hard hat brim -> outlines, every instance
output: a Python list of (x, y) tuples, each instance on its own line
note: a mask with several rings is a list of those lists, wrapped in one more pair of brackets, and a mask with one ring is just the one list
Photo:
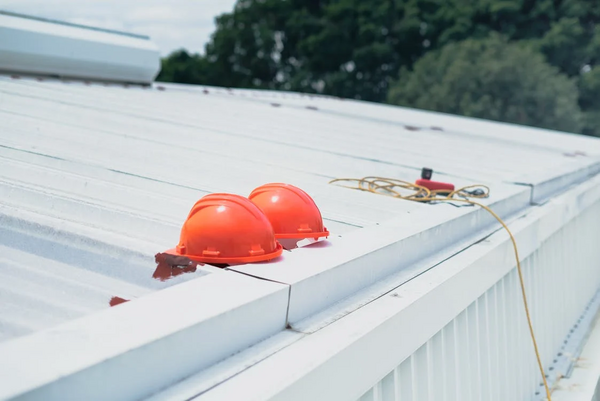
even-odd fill
[(280, 256), (283, 251), (283, 246), (277, 241), (277, 247), (273, 252), (266, 254), (252, 256), (236, 257), (211, 257), (192, 255), (179, 253), (176, 248), (172, 248), (162, 253), (178, 256), (182, 256), (196, 262), (211, 264), (240, 264), (261, 262), (274, 259)]
[(326, 231), (314, 233), (276, 233), (275, 236), (276, 239), (297, 239), (314, 238), (318, 238), (329, 237), (330, 235), (329, 231), (326, 230)]

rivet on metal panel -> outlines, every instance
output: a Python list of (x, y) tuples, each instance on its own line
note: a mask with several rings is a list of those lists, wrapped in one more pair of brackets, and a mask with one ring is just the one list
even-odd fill
[(157, 86), (156, 89), (160, 91), (164, 91), (167, 89), (163, 86)]
[(279, 107), (282, 105), (278, 103), (271, 103), (271, 106), (275, 107)]
[(319, 109), (315, 106), (306, 106), (306, 109), (313, 110), (317, 110)]
[(203, 92), (205, 94), (209, 94), (209, 93), (208, 89), (203, 89), (202, 93)]
[(18, 75), (11, 75), (11, 78), (14, 79), (19, 79), (22, 78)]
[(437, 131), (443, 131), (445, 130), (441, 127), (433, 126), (429, 128), (432, 130)]
[(421, 129), (420, 127), (406, 125), (403, 127), (407, 130), (412, 131), (417, 131)]

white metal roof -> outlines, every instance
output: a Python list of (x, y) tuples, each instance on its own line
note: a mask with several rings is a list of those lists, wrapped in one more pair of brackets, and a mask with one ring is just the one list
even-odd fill
[[(506, 218), (537, 202), (542, 202), (600, 171), (600, 142), (596, 139), (348, 100), (292, 94), (157, 84), (150, 88), (23, 78), (2, 76), (0, 80), (0, 244), (3, 251), (0, 266), (0, 355), (16, 359), (36, 353), (61, 354), (71, 345), (61, 335), (74, 332), (80, 347), (99, 346), (98, 351), (65, 361), (63, 371), (43, 364), (26, 373), (32, 382), (14, 384), (0, 396), (22, 393), (32, 386), (42, 388), (57, 379), (114, 359), (124, 366), (136, 359), (150, 363), (177, 336), (186, 340), (211, 333), (212, 346), (195, 350), (193, 354), (167, 353), (172, 373), (161, 378), (159, 369), (147, 377), (156, 377), (145, 395), (283, 330), (286, 324), (311, 330), (320, 328), (307, 322), (328, 308), (392, 274), (406, 272), (407, 278), (420, 272), (417, 260), (445, 258), (486, 236), (494, 227), (493, 219), (480, 209), (445, 205), (433, 207), (328, 185), (330, 178), (376, 175), (414, 181), (424, 165), (435, 169), (436, 176), (459, 186), (477, 183), (491, 186), (491, 198), (485, 201)], [(287, 252), (272, 263), (238, 266), (222, 272), (206, 268), (163, 282), (153, 280), (153, 255), (176, 244), (181, 225), (194, 201), (209, 192), (231, 192), (244, 195), (266, 182), (287, 182), (301, 187), (314, 197), (332, 234), (328, 242)], [(249, 335), (241, 337), (222, 336), (237, 321)], [(110, 296), (139, 299), (115, 308), (107, 308)], [(67, 324), (30, 336), (6, 340), (62, 322)], [(141, 395), (132, 388), (123, 390), (121, 397)], [(348, 310), (324, 319), (336, 320)], [(151, 316), (165, 325), (149, 323)], [(197, 309), (186, 307), (188, 298)], [(254, 319), (242, 319), (250, 312)]]

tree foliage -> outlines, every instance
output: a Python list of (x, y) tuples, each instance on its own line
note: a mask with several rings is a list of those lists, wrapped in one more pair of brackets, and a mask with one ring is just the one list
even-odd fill
[(194, 84), (205, 83), (209, 82), (207, 73), (210, 69), (206, 67), (207, 63), (206, 59), (198, 55), (190, 55), (184, 50), (179, 50), (174, 52), (167, 58), (162, 60), (161, 70), (157, 79), (160, 81)]
[(583, 72), (579, 81), (579, 103), (584, 113), (584, 126), (582, 133), (590, 135), (600, 136), (600, 65)]
[(388, 98), (388, 91), (402, 69), (413, 70), (422, 57), (459, 41), (484, 39), (495, 33), (501, 34), (509, 43), (518, 42), (541, 54), (563, 74), (580, 80), (578, 87), (581, 92), (580, 106), (586, 114), (585, 132), (591, 134), (598, 132), (594, 127), (594, 115), (600, 115), (600, 107), (589, 101), (590, 93), (600, 94), (595, 83), (597, 73), (592, 74), (600, 60), (600, 2), (588, 0), (261, 0), (238, 0), (233, 11), (216, 18), (217, 27), (202, 56), (176, 52), (165, 59), (160, 80), (234, 87), (263, 88), (322, 93), (336, 96), (382, 102)]
[(389, 91), (389, 102), (396, 104), (473, 117), (575, 132), (582, 129), (582, 117), (578, 104), (578, 91), (576, 82), (549, 65), (540, 54), (528, 47), (518, 43), (508, 43), (504, 38), (494, 35), (486, 39), (471, 39), (446, 45), (442, 49), (429, 52), (414, 65), (413, 71), (402, 70), (399, 81)]

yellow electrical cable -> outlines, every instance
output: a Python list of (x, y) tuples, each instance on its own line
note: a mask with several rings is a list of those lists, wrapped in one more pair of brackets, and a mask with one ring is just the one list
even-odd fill
[[(551, 392), (547, 382), (533, 327), (527, 299), (522, 270), (516, 241), (514, 236), (506, 224), (491, 208), (478, 202), (473, 201), (467, 198), (476, 198), (480, 199), (489, 197), (489, 187), (482, 185), (472, 185), (455, 190), (451, 192), (440, 190), (433, 190), (405, 181), (389, 178), (369, 176), (360, 179), (348, 178), (331, 179), (330, 184), (345, 182), (356, 182), (356, 186), (338, 185), (344, 187), (407, 200), (422, 202), (461, 202), (480, 207), (488, 212), (499, 222), (509, 235), (513, 246), (526, 316), (539, 370), (541, 374), (547, 398), (547, 401), (551, 401)], [(413, 191), (407, 195), (403, 195), (397, 190)], [(472, 189), (482, 189), (478, 192), (469, 191)]]

